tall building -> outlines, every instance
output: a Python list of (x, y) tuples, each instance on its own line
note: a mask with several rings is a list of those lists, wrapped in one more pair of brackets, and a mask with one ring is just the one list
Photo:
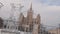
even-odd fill
[[(33, 14), (32, 3), (28, 11), (27, 12), (27, 17), (24, 17), (23, 13), (20, 13), (19, 22), (19, 29), (20, 31), (33, 32), (33, 34), (36, 33), (40, 32), (40, 22), (41, 22), (40, 18), (40, 14), (38, 14), (36, 18), (32, 18), (34, 17)], [(35, 32), (36, 31), (38, 32)]]

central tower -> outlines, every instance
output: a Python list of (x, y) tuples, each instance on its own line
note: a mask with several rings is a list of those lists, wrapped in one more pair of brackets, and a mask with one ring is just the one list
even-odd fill
[(33, 13), (32, 6), (32, 2), (29, 10), (28, 9), (27, 18), (28, 24), (32, 24), (33, 20)]

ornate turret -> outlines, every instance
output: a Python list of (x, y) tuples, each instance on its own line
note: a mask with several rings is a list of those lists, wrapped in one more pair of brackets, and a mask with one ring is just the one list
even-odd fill
[(24, 19), (24, 16), (21, 12), (19, 20), (20, 24), (22, 24)]
[(30, 11), (32, 11), (32, 4), (31, 2)]
[(38, 14), (36, 18), (36, 23), (39, 24), (40, 24), (40, 14)]

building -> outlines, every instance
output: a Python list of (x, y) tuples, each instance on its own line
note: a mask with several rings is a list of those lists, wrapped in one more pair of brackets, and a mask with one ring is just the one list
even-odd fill
[[(32, 3), (28, 11), (27, 12), (27, 16), (26, 17), (22, 14), (24, 13), (20, 13), (20, 15), (18, 16), (20, 16), (18, 20), (20, 21), (17, 21), (10, 16), (9, 18), (4, 20), (3, 29), (0, 30), (0, 32), (1, 30), (3, 34), (5, 33), (9, 34), (7, 33), (11, 33), (14, 34), (18, 32), (19, 34), (23, 33), (23, 34), (27, 33), (25, 34), (45, 34), (49, 32), (45, 31), (45, 29), (42, 25), (41, 27), (42, 23), (41, 25), (41, 18), (39, 13), (36, 17), (37, 18), (34, 18), (32, 6)], [(42, 29), (42, 27), (43, 27), (43, 28)]]
[(22, 31), (29, 32), (33, 32), (33, 34), (38, 34), (39, 31), (40, 33), (40, 22), (41, 22), (40, 18), (40, 14), (38, 14), (36, 18), (32, 18), (34, 17), (33, 14), (32, 3), (30, 7), (30, 8), (27, 12), (27, 17), (24, 16), (23, 13), (20, 13), (19, 22), (19, 30)]
[(56, 28), (54, 29), (48, 30), (48, 32), (50, 32), (52, 34), (60, 34), (60, 28)]

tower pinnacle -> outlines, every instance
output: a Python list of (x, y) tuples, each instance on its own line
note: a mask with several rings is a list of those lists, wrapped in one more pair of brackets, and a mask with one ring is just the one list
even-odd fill
[(30, 10), (32, 10), (32, 4), (31, 2)]

